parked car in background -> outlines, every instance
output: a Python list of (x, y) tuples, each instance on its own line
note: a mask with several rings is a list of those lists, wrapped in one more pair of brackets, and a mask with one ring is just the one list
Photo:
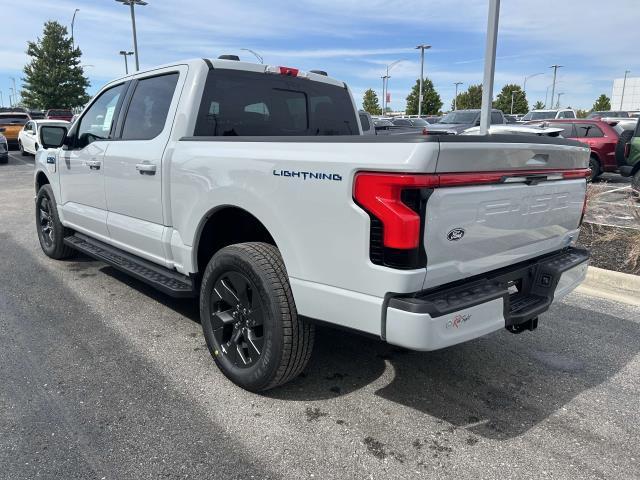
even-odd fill
[(416, 117), (414, 118), (397, 118), (392, 120), (392, 122), (395, 126), (400, 127), (413, 128), (418, 133), (423, 133), (424, 128), (430, 125), (427, 121), (421, 118)]
[(620, 174), (625, 177), (631, 177), (631, 184), (633, 189), (640, 195), (640, 121), (638, 121), (629, 141), (625, 145), (624, 156), (624, 163), (621, 164), (619, 168)]
[[(480, 109), (471, 109), (469, 110), (458, 110), (450, 112), (443, 117), (438, 124), (430, 124), (426, 129), (426, 135), (455, 135), (475, 126), (479, 126), (480, 122)], [(501, 110), (493, 109), (491, 113), (491, 125), (504, 124), (508, 124)]]
[(615, 156), (618, 167), (626, 166), (625, 149), (627, 143), (631, 141), (638, 123), (639, 118), (603, 118), (600, 120), (609, 124), (619, 135), (618, 142), (616, 146)]
[(359, 110), (358, 113), (363, 135), (375, 135), (376, 133), (374, 126), (373, 120), (371, 116), (368, 112), (363, 110)]
[(4, 128), (0, 128), (0, 164), (4, 164), (8, 163), (8, 144), (6, 138), (3, 134)]
[(603, 118), (629, 118), (629, 112), (625, 111), (595, 111), (588, 114), (586, 118), (589, 119), (599, 120)]
[(24, 126), (20, 132), (18, 138), (18, 146), (20, 151), (23, 156), (30, 154), (35, 155), (38, 149), (42, 144), (40, 137), (40, 130), (43, 125), (54, 126), (61, 126), (68, 128), (70, 122), (57, 120), (29, 120)]
[(0, 113), (0, 127), (4, 128), (3, 134), (9, 144), (16, 147), (18, 143), (18, 136), (23, 126), (30, 120), (30, 116), (26, 113), (20, 112), (7, 112), (5, 113)]
[[(512, 135), (516, 134), (523, 135), (531, 135), (555, 137), (559, 136), (563, 129), (553, 126), (524, 125), (522, 124), (507, 124), (503, 125), (497, 124), (489, 126), (489, 134), (508, 134)], [(460, 133), (460, 135), (479, 135), (480, 131), (480, 126), (472, 127)]]
[(35, 120), (40, 119), (44, 119), (45, 117), (45, 112), (41, 110), (29, 110), (28, 112), (31, 118), (31, 119)]
[(512, 114), (504, 114), (505, 118), (509, 124), (513, 124), (517, 123), (519, 119), (518, 115)]
[(542, 110), (532, 110), (526, 114), (522, 117), (521, 122), (525, 122), (539, 120), (564, 119), (573, 119), (577, 118), (575, 111), (571, 109), (554, 109), (550, 110), (546, 109)]
[(553, 126), (557, 128), (562, 128), (561, 136), (565, 138), (572, 139), (587, 144), (591, 149), (590, 160), (589, 165), (591, 169), (591, 180), (597, 179), (603, 172), (618, 172), (618, 166), (615, 153), (619, 137), (618, 131), (608, 123), (598, 120), (576, 119), (565, 119), (563, 120), (549, 120), (536, 124), (544, 127), (549, 126)]
[(374, 127), (377, 135), (407, 135), (411, 134), (415, 135), (424, 133), (424, 128), (417, 129), (411, 126), (406, 126), (396, 125), (392, 119), (383, 118), (374, 119)]
[(441, 121), (442, 117), (443, 116), (437, 115), (424, 115), (420, 118), (422, 118), (428, 122), (430, 124), (438, 123)]
[(63, 120), (69, 122), (71, 121), (74, 115), (72, 111), (68, 109), (50, 109), (46, 111), (44, 118), (50, 120)]

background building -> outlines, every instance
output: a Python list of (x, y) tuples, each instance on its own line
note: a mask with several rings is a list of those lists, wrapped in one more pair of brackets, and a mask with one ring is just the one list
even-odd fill
[[(627, 77), (624, 92), (624, 99), (622, 99), (623, 83), (623, 78), (614, 79), (611, 100), (611, 106), (613, 110), (640, 110), (640, 77)], [(621, 99), (623, 103), (621, 108)]]

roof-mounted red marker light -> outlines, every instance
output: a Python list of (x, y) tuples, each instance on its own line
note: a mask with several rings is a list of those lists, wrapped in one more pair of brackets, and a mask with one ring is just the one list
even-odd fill
[(282, 66), (267, 66), (265, 69), (265, 73), (276, 74), (300, 78), (308, 78), (308, 73), (297, 68)]

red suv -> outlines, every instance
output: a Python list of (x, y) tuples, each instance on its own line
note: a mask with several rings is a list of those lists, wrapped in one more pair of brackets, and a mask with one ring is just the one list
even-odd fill
[(73, 112), (68, 109), (48, 109), (45, 114), (45, 119), (70, 121), (73, 117)]
[(579, 141), (588, 145), (591, 149), (590, 167), (592, 171), (591, 178), (592, 180), (598, 177), (604, 172), (618, 172), (618, 166), (615, 153), (619, 135), (618, 133), (612, 126), (605, 122), (597, 120), (577, 119), (560, 119), (556, 120), (547, 120), (543, 122), (529, 122), (528, 124), (543, 125), (563, 128), (563, 132), (560, 133), (563, 137)]

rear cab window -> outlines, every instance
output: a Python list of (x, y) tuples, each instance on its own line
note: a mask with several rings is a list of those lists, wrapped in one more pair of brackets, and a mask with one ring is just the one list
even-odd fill
[(211, 69), (208, 74), (194, 132), (194, 136), (258, 136), (359, 135), (359, 130), (355, 110), (349, 94), (346, 88), (318, 81), (282, 75), (226, 69)]

